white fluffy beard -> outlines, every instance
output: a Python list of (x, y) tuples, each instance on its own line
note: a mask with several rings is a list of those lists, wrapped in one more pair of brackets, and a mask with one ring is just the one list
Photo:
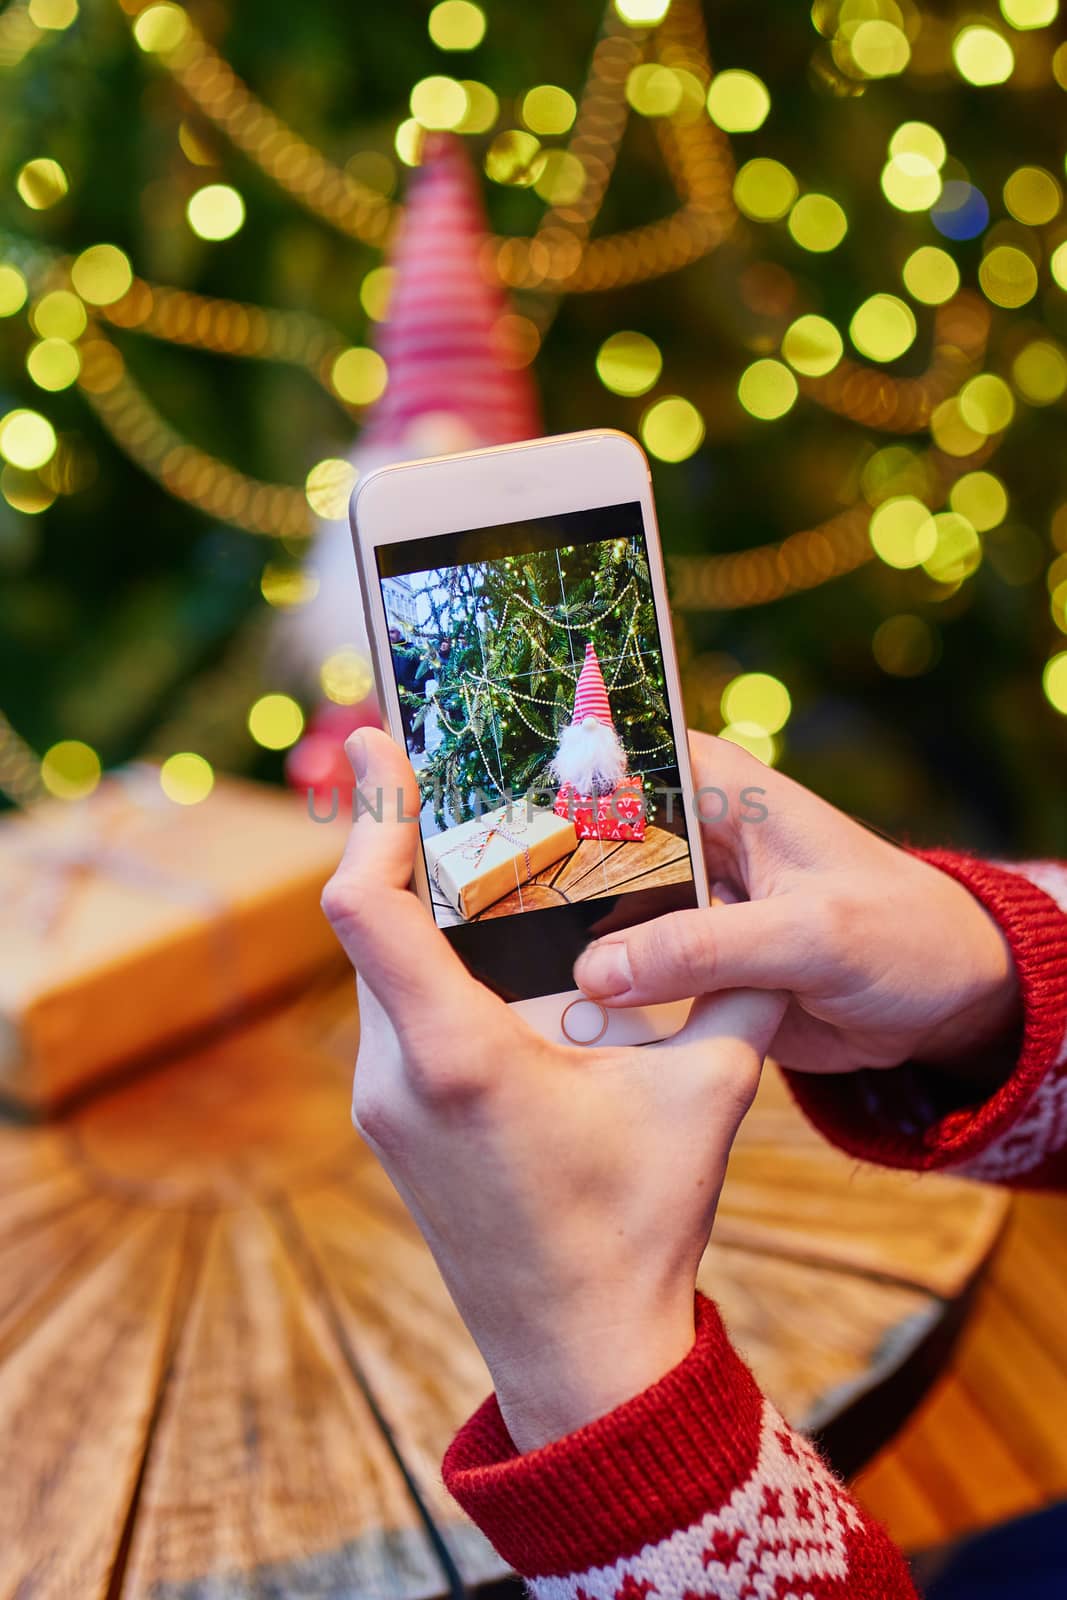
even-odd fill
[[(319, 523), (305, 562), (305, 569), (317, 582), (317, 592), (310, 602), (276, 618), (268, 651), (268, 665), (290, 684), (310, 692), (317, 688), (322, 660), (343, 647), (352, 647), (367, 656), (369, 651), (351, 535), (346, 516), (336, 521)], [(470, 449), (481, 443), (463, 419), (446, 413), (429, 413), (412, 421), (401, 444), (357, 445), (350, 458), (362, 477), (381, 465)]]
[(627, 775), (627, 756), (614, 728), (589, 715), (579, 723), (572, 722), (562, 730), (556, 756), (550, 769), (553, 780), (561, 784), (570, 784), (579, 795), (604, 795), (612, 792)]

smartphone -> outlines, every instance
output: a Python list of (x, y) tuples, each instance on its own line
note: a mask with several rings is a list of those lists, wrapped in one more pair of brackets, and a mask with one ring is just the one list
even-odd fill
[[(392, 735), (405, 745), (420, 782), (419, 846), (413, 886), (471, 972), (549, 1039), (580, 1044), (643, 1043), (668, 1037), (684, 1025), (692, 1000), (613, 1010), (588, 999), (574, 986), (573, 963), (591, 939), (671, 912), (709, 904), (661, 551), (647, 460), (637, 443), (619, 431), (597, 430), (386, 467), (368, 474), (352, 494), (352, 528), (381, 706)], [(365, 797), (369, 805), (393, 804), (391, 797)]]

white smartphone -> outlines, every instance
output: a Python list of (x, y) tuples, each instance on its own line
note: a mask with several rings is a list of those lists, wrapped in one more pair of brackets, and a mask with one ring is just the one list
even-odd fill
[[(405, 744), (421, 784), (420, 844), (413, 886), (470, 970), (548, 1038), (581, 1044), (642, 1043), (668, 1037), (685, 1023), (691, 1000), (634, 1008), (605, 1008), (583, 996), (573, 982), (573, 963), (591, 939), (675, 911), (709, 904), (667, 594), (647, 459), (635, 441), (616, 431), (598, 430), (387, 467), (368, 474), (352, 494), (352, 528), (381, 705), (392, 735)], [(391, 797), (364, 797), (363, 803), (378, 808)]]

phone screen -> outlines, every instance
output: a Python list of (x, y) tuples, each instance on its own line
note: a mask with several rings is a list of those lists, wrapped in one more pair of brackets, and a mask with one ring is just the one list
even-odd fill
[(640, 503), (634, 502), (378, 546), (375, 551), (405, 740), (420, 786), (419, 827), (435, 919), (474, 974), (509, 1001), (573, 989), (572, 965), (588, 941), (604, 933), (698, 904)]

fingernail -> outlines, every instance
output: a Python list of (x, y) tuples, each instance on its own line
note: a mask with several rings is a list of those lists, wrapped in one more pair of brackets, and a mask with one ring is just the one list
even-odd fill
[(580, 958), (576, 975), (581, 988), (590, 995), (609, 997), (620, 994), (631, 987), (633, 979), (627, 949), (625, 943), (611, 943), (591, 946)]
[(367, 774), (368, 757), (364, 738), (361, 732), (357, 731), (348, 737), (345, 746), (345, 750), (354, 772), (357, 782), (361, 782)]

